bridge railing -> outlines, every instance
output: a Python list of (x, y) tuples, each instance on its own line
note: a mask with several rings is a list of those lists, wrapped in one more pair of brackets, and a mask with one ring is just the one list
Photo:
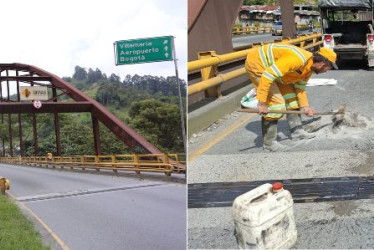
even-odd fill
[(271, 33), (272, 31), (272, 26), (265, 27), (251, 26), (244, 27), (238, 26), (233, 29), (233, 34), (235, 35), (252, 34), (258, 34)]
[(102, 155), (98, 156), (94, 155), (72, 156), (68, 157), (54, 157), (50, 160), (46, 157), (0, 157), (0, 162), (36, 166), (49, 167), (72, 168), (70, 169), (78, 168), (83, 170), (88, 169), (94, 169), (98, 171), (106, 169), (114, 172), (121, 171), (135, 171), (138, 175), (142, 172), (162, 172), (169, 176), (173, 173), (185, 173), (186, 169), (186, 165), (185, 156), (181, 154), (120, 154), (116, 155)]
[[(233, 28), (232, 33), (234, 35), (243, 35), (256, 34), (260, 34), (271, 33), (273, 29), (273, 26), (261, 26), (263, 27), (255, 26), (247, 26), (245, 27), (239, 26)], [(309, 29), (309, 25), (307, 24), (300, 24), (296, 26), (299, 31), (301, 30), (305, 30)], [(316, 28), (320, 27), (320, 24), (316, 23), (318, 24), (315, 24), (314, 28)]]
[[(315, 47), (319, 47), (323, 42), (321, 40), (322, 36), (321, 33), (315, 33), (310, 35), (301, 35), (294, 39), (287, 39), (257, 44), (249, 44), (245, 46), (241, 46), (238, 51), (226, 54), (219, 55), (214, 52), (216, 51), (205, 52), (199, 53), (199, 59), (194, 61), (188, 62), (188, 69), (189, 73), (195, 72), (199, 70), (201, 75), (201, 81), (188, 86), (188, 96), (190, 96), (205, 91), (207, 97), (217, 97), (221, 96), (221, 90), (220, 88), (223, 83), (246, 74), (244, 64), (248, 51), (250, 48), (273, 42), (284, 44), (291, 44), (306, 49), (311, 49)], [(217, 69), (220, 65), (232, 63), (236, 62), (236, 66), (238, 61), (242, 61), (243, 67), (237, 68), (223, 74), (219, 73)]]

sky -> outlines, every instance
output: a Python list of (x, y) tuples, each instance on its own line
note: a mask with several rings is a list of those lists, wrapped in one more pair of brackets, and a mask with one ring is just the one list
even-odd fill
[(172, 61), (116, 66), (114, 62), (114, 49), (113, 45), (114, 41), (174, 35), (179, 78), (187, 80), (187, 0), (111, 0), (99, 1), (77, 0), (54, 1), (40, 0), (20, 0), (18, 1), (4, 1), (1, 5), (2, 12), (0, 16), (1, 29), (0, 52), (1, 63), (20, 63), (32, 65), (43, 69), (60, 77), (67, 76), (72, 76), (76, 65), (85, 68), (99, 69), (108, 76), (113, 73), (121, 77), (122, 81), (127, 74), (134, 75), (175, 76), (175, 67)]

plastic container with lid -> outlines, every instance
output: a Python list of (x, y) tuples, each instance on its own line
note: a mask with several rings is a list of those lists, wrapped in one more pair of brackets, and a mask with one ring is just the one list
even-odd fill
[(234, 200), (233, 207), (233, 214), (237, 241), (240, 249), (282, 249), (291, 248), (296, 243), (297, 235), (293, 209), (293, 200), (289, 191), (283, 189), (282, 183), (274, 183), (273, 185), (269, 184), (262, 185), (244, 194), (239, 196)]

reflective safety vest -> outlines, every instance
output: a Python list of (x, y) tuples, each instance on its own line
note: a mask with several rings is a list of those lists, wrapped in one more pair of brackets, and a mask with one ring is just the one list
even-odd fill
[(257, 99), (262, 102), (266, 102), (271, 86), (275, 82), (282, 84), (294, 84), (295, 90), (301, 107), (309, 106), (305, 90), (306, 84), (312, 73), (311, 67), (313, 63), (312, 57), (312, 53), (298, 47), (291, 45), (270, 43), (266, 45), (254, 48), (249, 51), (245, 64), (246, 70), (251, 72), (261, 77), (260, 83), (257, 89)]

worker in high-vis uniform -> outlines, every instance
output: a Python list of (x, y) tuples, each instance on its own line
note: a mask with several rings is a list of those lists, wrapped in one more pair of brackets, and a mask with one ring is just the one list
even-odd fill
[[(258, 104), (258, 113), (262, 115), (262, 124), (263, 148), (272, 151), (280, 151), (288, 149), (285, 146), (276, 141), (277, 135), (277, 126), (278, 120), (282, 118), (283, 114), (271, 113), (272, 110), (298, 110), (302, 109), (307, 112), (307, 116), (313, 116), (316, 111), (310, 107), (305, 89), (308, 80), (313, 73), (323, 73), (333, 68), (337, 69), (336, 61), (337, 55), (333, 50), (323, 47), (318, 52), (312, 53), (308, 51), (292, 45), (278, 44), (271, 43), (266, 45), (250, 49), (246, 59), (245, 68), (252, 82), (256, 89)], [(309, 139), (316, 136), (312, 133), (306, 132), (302, 127), (302, 123), (301, 116), (297, 114), (287, 114), (286, 117), (291, 130), (291, 137), (293, 140), (302, 139)]]

